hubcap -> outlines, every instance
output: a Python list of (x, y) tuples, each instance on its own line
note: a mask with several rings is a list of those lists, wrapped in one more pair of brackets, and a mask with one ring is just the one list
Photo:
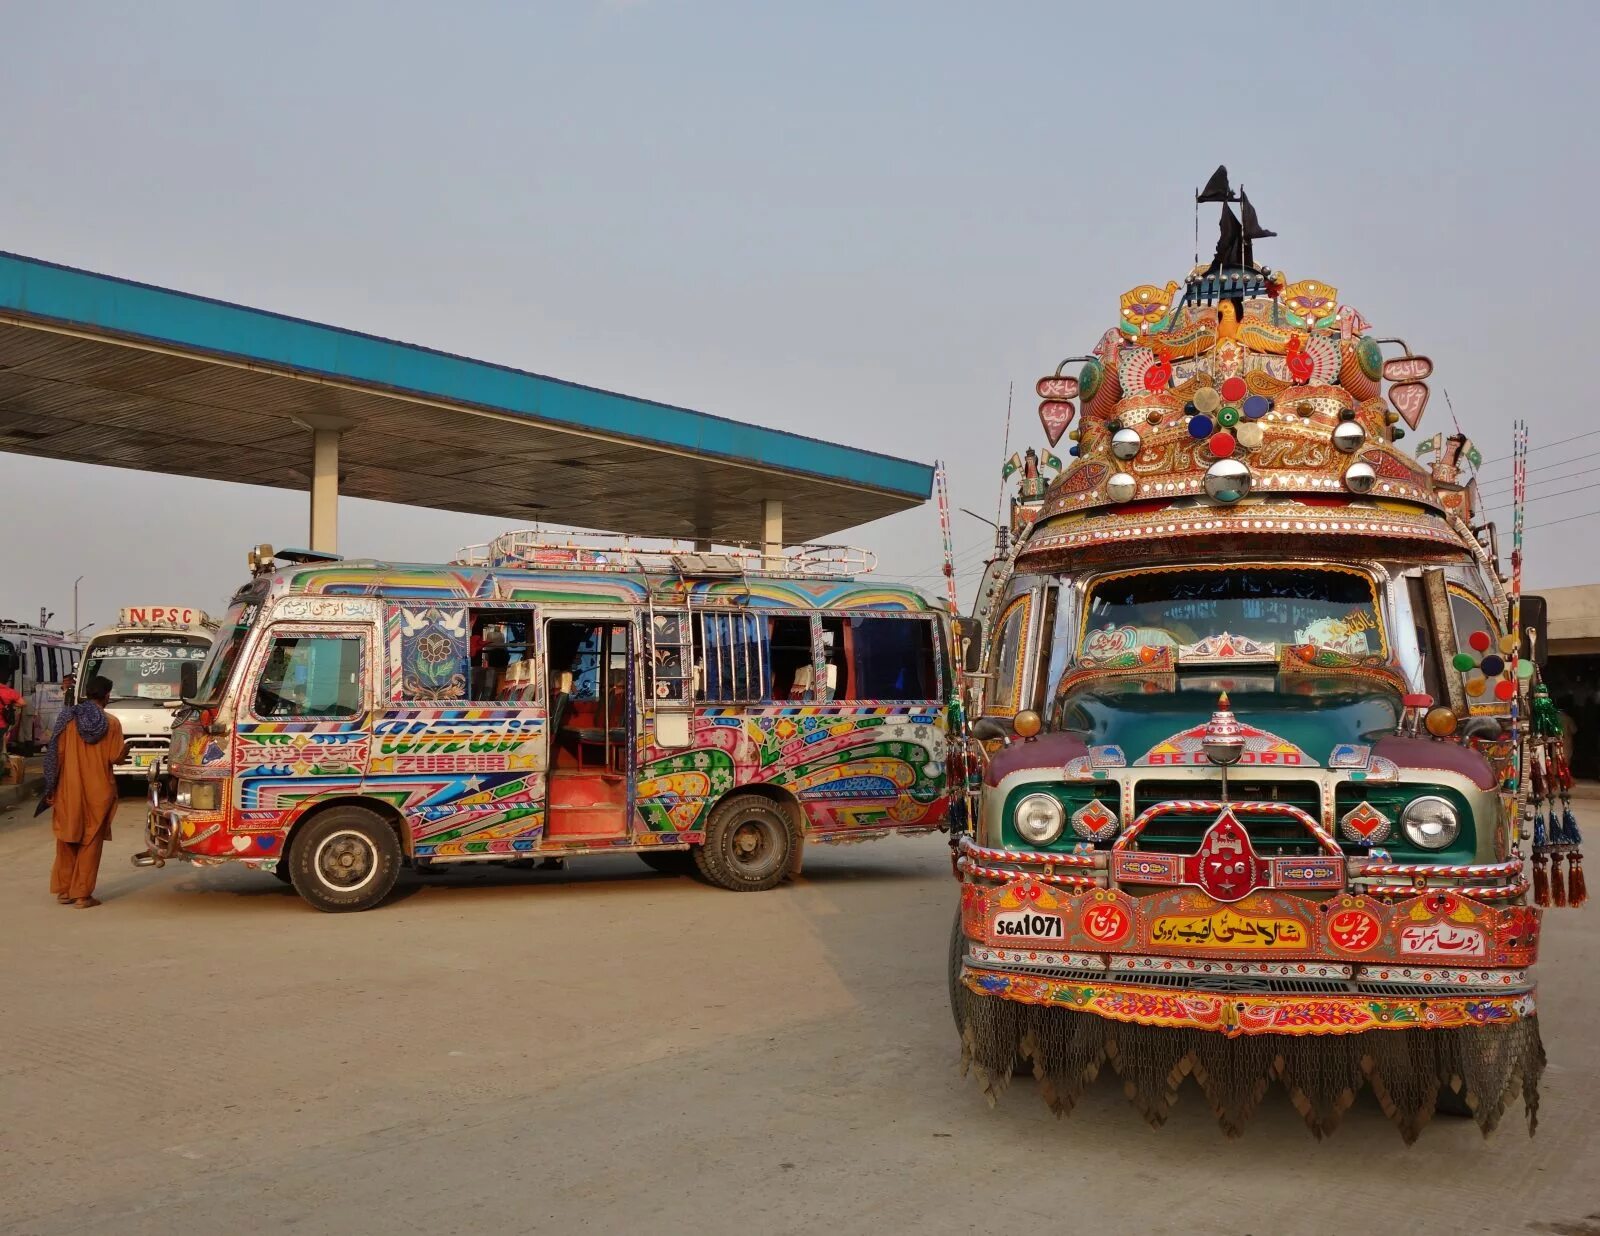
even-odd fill
[(376, 852), (369, 840), (358, 832), (347, 831), (333, 834), (322, 842), (317, 851), (314, 861), (315, 869), (320, 880), (329, 887), (345, 892), (356, 891), (370, 881), (376, 873), (378, 864)]
[(748, 820), (737, 826), (730, 836), (731, 859), (753, 877), (764, 874), (764, 869), (775, 857), (777, 845), (771, 826), (761, 820)]

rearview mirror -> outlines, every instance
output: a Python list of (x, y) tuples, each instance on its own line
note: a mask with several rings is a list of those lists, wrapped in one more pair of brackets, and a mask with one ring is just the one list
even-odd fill
[[(1539, 595), (1524, 595), (1521, 599), (1520, 606), (1519, 627), (1520, 657), (1526, 659), (1530, 657), (1542, 668), (1549, 658), (1548, 628), (1548, 617), (1546, 599)], [(1531, 628), (1533, 632), (1533, 647), (1530, 652), (1528, 633)]]
[(181, 665), (180, 672), (180, 687), (179, 696), (184, 699), (193, 697), (197, 691), (200, 666), (199, 662), (190, 661)]
[(981, 670), (982, 654), (982, 624), (975, 618), (957, 616), (955, 622), (958, 654), (965, 673), (976, 673)]

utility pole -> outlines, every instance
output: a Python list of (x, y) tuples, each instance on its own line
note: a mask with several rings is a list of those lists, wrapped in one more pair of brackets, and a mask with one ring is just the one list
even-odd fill
[(81, 575), (74, 580), (73, 589), (73, 632), (75, 638), (80, 630), (79, 623), (79, 585), (85, 576)]

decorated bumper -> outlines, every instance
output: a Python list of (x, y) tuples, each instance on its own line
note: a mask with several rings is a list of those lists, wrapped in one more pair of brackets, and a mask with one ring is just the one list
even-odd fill
[[(1525, 889), (1520, 862), (1450, 866), (1377, 862), (1364, 858), (1255, 860), (1248, 891), (1232, 900), (1193, 871), (1131, 870), (1124, 859), (1146, 857), (1119, 851), (1067, 854), (988, 849), (962, 837), (956, 862), (963, 878), (961, 916), (966, 944), (960, 981), (973, 993), (1037, 1006), (1053, 1006), (1135, 1024), (1209, 1030), (1230, 1036), (1258, 1034), (1344, 1034), (1377, 1029), (1446, 1028), (1509, 1022), (1534, 1013), (1534, 988), (1528, 970), (1536, 958), (1540, 915), (1517, 900)], [(1156, 889), (1136, 897), (1117, 886), (1125, 880)]]

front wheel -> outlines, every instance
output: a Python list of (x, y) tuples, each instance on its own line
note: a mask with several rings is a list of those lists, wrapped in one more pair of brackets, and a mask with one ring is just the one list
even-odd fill
[(797, 839), (786, 812), (779, 804), (756, 794), (740, 794), (723, 801), (712, 812), (707, 823), (705, 843), (693, 850), (695, 866), (709, 883), (731, 891), (764, 891), (776, 887), (787, 874)]
[(394, 829), (381, 817), (364, 807), (336, 807), (312, 819), (295, 839), (288, 860), (291, 882), (298, 893), (315, 908), (325, 912), (359, 911), (375, 907), (392, 891), (403, 857)]

